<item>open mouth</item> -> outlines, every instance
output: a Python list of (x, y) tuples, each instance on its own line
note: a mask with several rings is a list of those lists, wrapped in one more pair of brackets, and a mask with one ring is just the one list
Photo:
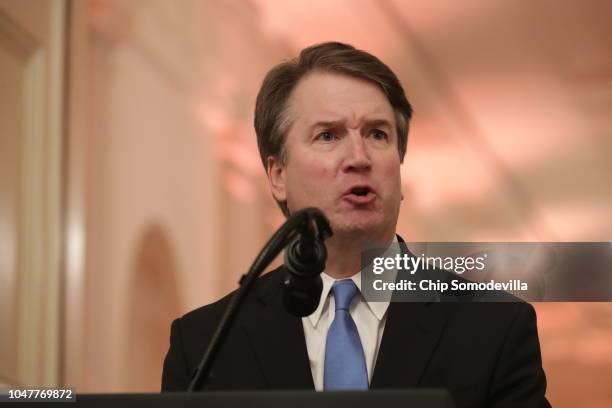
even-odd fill
[(344, 198), (351, 203), (357, 205), (367, 204), (371, 203), (375, 199), (376, 195), (370, 187), (366, 186), (358, 186), (352, 188), (345, 194)]
[(356, 187), (351, 190), (351, 194), (363, 197), (363, 196), (367, 196), (370, 191), (371, 190), (367, 187)]

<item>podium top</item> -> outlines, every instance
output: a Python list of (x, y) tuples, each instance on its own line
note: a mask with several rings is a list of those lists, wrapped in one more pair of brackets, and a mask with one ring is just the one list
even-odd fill
[(110, 407), (117, 408), (126, 407), (135, 408), (139, 407), (156, 408), (174, 407), (241, 408), (252, 406), (274, 408), (308, 408), (312, 407), (321, 408), (370, 408), (374, 407), (395, 408), (403, 408), (410, 406), (425, 408), (455, 408), (450, 395), (447, 391), (439, 389), (408, 389), (404, 390), (337, 391), (331, 392), (299, 391), (239, 391), (235, 392), (215, 391), (192, 393), (134, 394), (85, 394), (77, 395), (77, 405), (89, 407)]

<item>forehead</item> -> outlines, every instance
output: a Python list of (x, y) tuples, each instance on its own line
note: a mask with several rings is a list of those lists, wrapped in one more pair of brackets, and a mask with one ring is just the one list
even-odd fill
[(318, 121), (345, 121), (350, 125), (358, 126), (361, 121), (368, 119), (384, 119), (395, 125), (393, 110), (388, 100), (382, 91), (375, 83), (362, 79), (340, 74), (325, 72), (312, 72), (300, 80), (293, 91), (289, 100), (289, 107), (296, 124), (309, 125)]

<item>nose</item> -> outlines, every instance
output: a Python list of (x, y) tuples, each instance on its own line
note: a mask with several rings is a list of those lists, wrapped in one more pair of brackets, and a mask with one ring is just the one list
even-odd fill
[(366, 172), (370, 170), (372, 164), (368, 149), (365, 140), (359, 132), (351, 132), (347, 138), (348, 139), (346, 155), (343, 168), (345, 172)]

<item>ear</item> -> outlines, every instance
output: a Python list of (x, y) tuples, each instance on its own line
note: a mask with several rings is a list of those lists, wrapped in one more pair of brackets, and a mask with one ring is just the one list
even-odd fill
[(267, 163), (266, 170), (270, 187), (272, 194), (277, 201), (282, 202), (286, 202), (287, 198), (286, 189), (286, 179), (286, 171), (285, 167), (281, 164), (279, 159), (270, 155), (267, 159)]

